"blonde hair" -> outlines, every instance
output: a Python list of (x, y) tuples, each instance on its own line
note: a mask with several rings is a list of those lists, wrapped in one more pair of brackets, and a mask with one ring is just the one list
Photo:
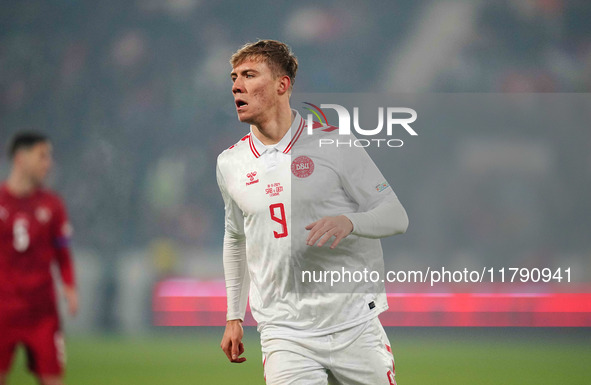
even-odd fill
[(234, 68), (247, 60), (264, 61), (277, 77), (287, 75), (290, 79), (290, 91), (293, 86), (298, 67), (298, 63), (297, 59), (289, 47), (284, 43), (274, 40), (259, 40), (256, 42), (246, 44), (233, 54), (230, 60), (230, 64)]

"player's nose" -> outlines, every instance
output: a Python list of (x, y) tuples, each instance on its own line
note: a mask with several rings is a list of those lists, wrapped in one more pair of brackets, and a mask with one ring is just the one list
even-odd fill
[(232, 91), (234, 94), (239, 93), (243, 93), (244, 91), (244, 89), (243, 84), (239, 78), (235, 80), (232, 87)]

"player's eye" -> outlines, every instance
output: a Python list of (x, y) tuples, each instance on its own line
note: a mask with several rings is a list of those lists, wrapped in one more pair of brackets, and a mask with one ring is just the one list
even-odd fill
[(252, 78), (255, 76), (252, 74), (246, 74), (246, 76), (244, 77), (248, 78)]

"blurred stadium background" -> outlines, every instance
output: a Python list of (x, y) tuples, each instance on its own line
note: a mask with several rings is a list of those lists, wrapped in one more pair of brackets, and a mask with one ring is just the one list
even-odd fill
[[(74, 248), (81, 293), (81, 312), (76, 320), (65, 319), (69, 357), (68, 381), (72, 384), (232, 383), (235, 377), (247, 384), (263, 383), (255, 331), (248, 330), (249, 364), (229, 367), (217, 345), (223, 329), (212, 327), (165, 327), (155, 325), (154, 296), (159, 284), (182, 281), (182, 289), (200, 282), (213, 282), (197, 289), (205, 297), (219, 295), (223, 208), (215, 180), (216, 155), (241, 136), (230, 94), (229, 55), (245, 42), (270, 37), (289, 43), (301, 62), (295, 90), (303, 92), (492, 93), (589, 93), (591, 89), (591, 2), (552, 0), (396, 1), (373, 3), (350, 1), (249, 2), (188, 0), (78, 1), (5, 0), (0, 3), (0, 143), (4, 146), (11, 134), (24, 128), (47, 131), (55, 145), (56, 167), (50, 184), (65, 197), (75, 230)], [(440, 191), (441, 206), (427, 194), (441, 181), (427, 153), (418, 151), (405, 152), (400, 161), (416, 167), (400, 169), (395, 187), (411, 218), (411, 230), (393, 244), (396, 251), (387, 256), (422, 266), (437, 255), (437, 264), (452, 268), (486, 259), (478, 250), (501, 254), (508, 262), (532, 267), (556, 261), (577, 271), (577, 281), (587, 283), (591, 274), (591, 202), (591, 131), (591, 127), (561, 137), (543, 134), (537, 153), (549, 153), (553, 165), (534, 172), (555, 189), (538, 195), (541, 178), (525, 174), (509, 186), (474, 182), (473, 173), (459, 162), (451, 166), (454, 179)], [(401, 383), (588, 383), (591, 334), (588, 329), (432, 328), (387, 328), (397, 353), (397, 376)], [(219, 309), (199, 308), (204, 325), (219, 321)], [(449, 160), (475, 150), (446, 142)], [(23, 371), (21, 356), (11, 384), (34, 383)], [(9, 166), (2, 146), (0, 176), (6, 177)], [(486, 142), (487, 132), (474, 126), (472, 135)], [(437, 222), (439, 218), (450, 219), (443, 232)], [(412, 227), (413, 219), (426, 226)], [(508, 237), (507, 224), (515, 231)]]

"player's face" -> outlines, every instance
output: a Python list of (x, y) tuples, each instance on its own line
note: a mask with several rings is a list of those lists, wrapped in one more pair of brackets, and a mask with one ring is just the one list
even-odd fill
[(247, 59), (247, 60), (234, 67), (231, 76), (233, 83), (232, 91), (234, 95), (236, 111), (238, 115), (238, 119), (242, 122), (258, 125), (262, 123), (271, 116), (273, 112), (273, 107), (278, 103), (278, 89), (280, 81), (269, 67), (264, 61)]
[(43, 142), (35, 145), (28, 149), (22, 150), (19, 155), (20, 157), (19, 161), (23, 171), (32, 181), (36, 185), (42, 185), (51, 169), (53, 161), (52, 158), (52, 145), (48, 142)]

